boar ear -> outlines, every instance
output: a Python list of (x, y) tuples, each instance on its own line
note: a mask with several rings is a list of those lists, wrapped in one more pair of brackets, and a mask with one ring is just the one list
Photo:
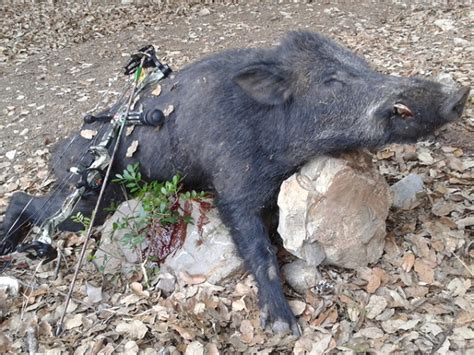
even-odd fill
[(238, 85), (252, 98), (258, 102), (268, 105), (277, 105), (282, 104), (290, 98), (292, 93), (290, 84), (289, 75), (283, 72), (274, 64), (263, 63), (248, 66), (234, 76), (233, 81)]

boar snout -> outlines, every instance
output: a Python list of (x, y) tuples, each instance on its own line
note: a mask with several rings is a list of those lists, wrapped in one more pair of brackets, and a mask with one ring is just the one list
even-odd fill
[(469, 96), (470, 88), (468, 87), (463, 87), (452, 94), (445, 100), (441, 106), (440, 113), (442, 118), (448, 121), (453, 121), (459, 118), (462, 114), (464, 107)]

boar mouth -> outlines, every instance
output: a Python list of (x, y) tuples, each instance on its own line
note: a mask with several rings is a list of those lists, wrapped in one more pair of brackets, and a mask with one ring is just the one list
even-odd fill
[(409, 107), (400, 102), (396, 103), (395, 103), (393, 107), (393, 113), (403, 118), (411, 118), (413, 117), (413, 113)]

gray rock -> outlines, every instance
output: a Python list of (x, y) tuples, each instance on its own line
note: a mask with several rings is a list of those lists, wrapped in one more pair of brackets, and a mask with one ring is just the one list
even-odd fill
[(441, 74), (437, 75), (435, 79), (440, 83), (448, 86), (455, 87), (457, 85), (453, 77), (450, 73), (439, 73)]
[(279, 233), (283, 239), (284, 247), (292, 254), (304, 260), (308, 265), (315, 266), (322, 262), (346, 268), (357, 268), (378, 260), (383, 251), (385, 232), (385, 222), (391, 202), (390, 190), (384, 179), (373, 165), (369, 154), (362, 152), (354, 152), (337, 158), (325, 156), (316, 158), (303, 167), (300, 173), (292, 176), (282, 184), (278, 200), (280, 211)]
[(146, 242), (133, 249), (130, 245), (123, 242), (124, 236), (131, 231), (126, 229), (113, 230), (114, 223), (118, 223), (125, 217), (137, 217), (143, 210), (140, 203), (136, 200), (130, 200), (122, 203), (115, 212), (99, 229), (101, 236), (99, 248), (96, 252), (94, 262), (99, 269), (106, 274), (113, 274), (120, 270), (126, 274), (134, 270), (141, 259), (141, 252), (146, 246)]
[(158, 282), (157, 282), (155, 287), (163, 292), (164, 295), (168, 296), (172, 293), (174, 292), (176, 285), (176, 277), (171, 273), (169, 271), (166, 267), (160, 267), (160, 272), (158, 276)]
[[(185, 272), (191, 275), (202, 275), (206, 276), (207, 281), (211, 283), (217, 283), (243, 267), (243, 260), (237, 255), (237, 251), (233, 242), (229, 231), (219, 218), (217, 210), (213, 208), (205, 215), (210, 222), (203, 226), (201, 236), (196, 225), (188, 225), (187, 235), (184, 243), (180, 250), (167, 257), (163, 265), (171, 269), (176, 276), (181, 272)], [(199, 207), (197, 204), (193, 206), (192, 214), (193, 221), (197, 221), (199, 217)]]
[(451, 19), (443, 18), (445, 19), (439, 19), (434, 21), (433, 24), (439, 28), (443, 31), (447, 31), (456, 29), (455, 25), (455, 21)]
[(453, 40), (454, 44), (459, 47), (465, 47), (469, 46), (471, 42), (462, 38), (456, 37)]
[[(172, 278), (183, 272), (189, 275), (203, 275), (209, 283), (217, 283), (242, 267), (243, 261), (238, 255), (229, 232), (220, 219), (216, 209), (212, 209), (205, 214), (209, 222), (203, 225), (200, 233), (196, 224), (189, 224), (187, 228), (186, 237), (182, 247), (167, 257), (160, 266), (161, 270), (168, 270), (169, 275), (165, 275), (159, 279), (157, 287), (170, 294), (174, 289), (175, 280)], [(135, 269), (141, 261), (142, 252), (148, 246), (146, 241), (134, 248), (123, 243), (124, 236), (131, 231), (126, 228), (113, 231), (113, 224), (118, 222), (125, 217), (132, 219), (144, 212), (139, 202), (135, 200), (123, 202), (114, 214), (104, 224), (100, 229), (102, 235), (99, 249), (96, 253), (94, 263), (105, 273), (115, 273), (120, 270), (127, 273)], [(200, 219), (199, 206), (197, 202), (192, 202), (192, 218), (196, 222)]]
[(424, 191), (424, 187), (423, 180), (419, 175), (415, 174), (410, 174), (396, 183), (391, 186), (391, 188), (393, 195), (393, 206), (397, 208), (406, 209), (411, 209), (417, 201), (417, 194)]
[(200, 10), (199, 13), (200, 16), (206, 16), (211, 14), (209, 13), (211, 13), (209, 9), (205, 8), (204, 8)]
[(304, 295), (309, 288), (315, 287), (320, 279), (320, 274), (316, 267), (310, 265), (303, 260), (299, 259), (287, 264), (282, 267), (282, 272), (283, 276), (288, 283), (294, 290), (303, 295)]

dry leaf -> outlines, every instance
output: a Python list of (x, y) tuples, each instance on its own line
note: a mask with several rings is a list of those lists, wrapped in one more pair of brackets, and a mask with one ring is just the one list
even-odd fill
[(131, 158), (137, 150), (138, 146), (138, 140), (134, 140), (127, 149), (126, 156), (126, 157)]
[(208, 355), (219, 355), (219, 352), (216, 344), (212, 343), (207, 343), (205, 347), (205, 354)]
[(137, 303), (141, 298), (140, 296), (134, 293), (132, 293), (120, 299), (120, 303), (128, 306), (128, 305)]
[(65, 319), (64, 325), (65, 329), (69, 330), (80, 326), (83, 324), (82, 319), (82, 314), (75, 314), (77, 315), (70, 316), (66, 316), (66, 321)]
[(158, 84), (154, 90), (152, 91), (152, 95), (157, 96), (159, 96), (160, 95), (162, 90), (161, 85)]
[(235, 287), (234, 296), (244, 296), (248, 295), (252, 292), (251, 287), (252, 286), (245, 282), (239, 282)]
[(384, 311), (388, 304), (388, 303), (384, 297), (375, 295), (371, 295), (369, 302), (366, 307), (366, 311), (367, 311), (366, 317), (370, 319), (373, 319)]
[(186, 348), (185, 355), (204, 355), (204, 345), (197, 341), (192, 341)]
[(289, 303), (290, 307), (296, 317), (300, 315), (304, 312), (306, 307), (306, 303), (298, 300), (291, 300), (287, 303)]
[(406, 252), (403, 258), (402, 266), (401, 266), (404, 271), (409, 273), (413, 266), (415, 261), (415, 257), (413, 253), (411, 252)]
[(137, 282), (132, 282), (130, 285), (130, 287), (136, 295), (147, 298), (150, 294), (149, 291), (145, 290), (144, 292), (143, 287), (143, 286), (141, 283)]
[(447, 288), (450, 292), (452, 297), (456, 297), (461, 296), (462, 298), (471, 287), (471, 280), (469, 279), (453, 278), (455, 279), (451, 280), (447, 286)]
[(463, 150), (459, 148), (455, 148), (452, 153), (453, 153), (454, 156), (458, 158), (464, 155), (464, 154)]
[(92, 285), (88, 282), (86, 282), (86, 290), (87, 296), (89, 301), (93, 303), (97, 303), (101, 301), (102, 301), (103, 296), (102, 293), (102, 287), (96, 287)]
[(146, 334), (148, 330), (147, 326), (142, 322), (138, 320), (133, 320), (130, 322), (125, 322), (119, 323), (116, 327), (116, 331), (121, 334), (125, 335), (127, 338), (138, 339), (143, 339)]
[(395, 152), (389, 148), (384, 148), (386, 149), (383, 149), (378, 152), (377, 153), (377, 157), (379, 160), (390, 159), (390, 158), (395, 156)]
[(408, 299), (409, 298), (420, 298), (425, 297), (425, 296), (428, 292), (428, 287), (420, 286), (415, 286), (411, 287), (408, 287), (404, 288), (404, 291)]
[(398, 319), (394, 320), (389, 320), (382, 322), (382, 327), (386, 333), (394, 333), (399, 330), (401, 329), (405, 330), (409, 330), (415, 327), (420, 321), (419, 319), (409, 320)]
[(139, 348), (136, 342), (132, 340), (130, 340), (126, 342), (124, 346), (124, 352), (127, 354), (138, 354), (139, 352)]
[(243, 296), (243, 297), (237, 300), (232, 302), (232, 311), (235, 312), (239, 312), (247, 308), (246, 307), (244, 300), (244, 298), (246, 296)]
[(333, 324), (337, 321), (338, 315), (337, 310), (335, 306), (333, 306), (321, 314), (318, 318), (311, 322), (312, 325), (317, 326), (325, 326), (323, 327), (329, 326)]
[(199, 302), (195, 304), (193, 311), (193, 313), (197, 315), (203, 313), (205, 311), (206, 307), (205, 303)]
[(135, 128), (135, 125), (131, 125), (127, 127), (126, 130), (125, 136), (130, 136), (133, 132)]
[(254, 332), (254, 328), (252, 324), (249, 320), (246, 319), (241, 322), (240, 329), (241, 335), (242, 333), (241, 340), (245, 343), (251, 343), (253, 339)]
[(313, 344), (310, 354), (324, 354), (328, 348), (332, 338), (332, 334), (325, 334), (327, 335), (323, 335), (322, 339), (321, 339)]
[(427, 322), (420, 327), (420, 330), (424, 333), (430, 333), (436, 336), (442, 332), (443, 332), (443, 329), (438, 325), (432, 322)]
[(38, 335), (41, 336), (49, 337), (53, 337), (53, 328), (51, 325), (51, 324), (44, 320), (43, 320), (39, 323), (38, 330)]
[(448, 157), (447, 160), (447, 164), (450, 169), (462, 172), (467, 168), (464, 164), (463, 160), (453, 157)]
[(314, 341), (310, 338), (303, 335), (296, 341), (293, 350), (293, 354), (296, 355), (304, 355), (309, 354), (312, 348)]
[(432, 212), (437, 216), (445, 216), (449, 215), (452, 211), (456, 209), (456, 204), (452, 202), (438, 201), (440, 202), (435, 203), (432, 208)]
[(453, 329), (453, 335), (459, 339), (464, 339), (462, 340), (469, 339), (474, 339), (474, 331), (472, 328), (472, 323), (470, 326), (468, 325), (461, 327)]
[(420, 281), (425, 282), (423, 283), (429, 284), (433, 283), (434, 279), (434, 271), (432, 267), (426, 262), (425, 261), (420, 259), (416, 259), (414, 264), (414, 268), (418, 275), (419, 275)]
[(434, 163), (434, 160), (430, 152), (426, 149), (421, 149), (419, 153), (418, 154), (418, 159), (423, 163), (429, 165)]
[(365, 338), (374, 339), (380, 338), (384, 336), (384, 332), (380, 329), (376, 327), (368, 327), (360, 330), (353, 336), (357, 336), (357, 335), (365, 337)]
[(194, 333), (196, 332), (191, 329), (182, 327), (176, 324), (172, 323), (171, 322), (170, 327), (173, 329), (177, 331), (180, 335), (182, 337), (187, 340), (191, 340), (194, 339), (196, 334)]
[(366, 288), (368, 293), (372, 294), (373, 293), (379, 288), (381, 284), (381, 280), (379, 276), (375, 273), (372, 273), (369, 278), (368, 283)]
[(174, 111), (174, 106), (172, 105), (168, 105), (168, 106), (163, 112), (164, 116), (167, 117)]
[(463, 229), (468, 226), (473, 226), (474, 224), (474, 216), (468, 216), (468, 217), (461, 219), (457, 221), (456, 220), (456, 224), (459, 228)]
[(81, 130), (80, 135), (84, 138), (90, 140), (97, 135), (98, 132), (96, 130), (84, 129), (85, 130)]
[(185, 271), (183, 271), (179, 273), (180, 280), (181, 279), (185, 284), (189, 285), (193, 285), (200, 284), (206, 281), (207, 277), (204, 275), (191, 275)]

